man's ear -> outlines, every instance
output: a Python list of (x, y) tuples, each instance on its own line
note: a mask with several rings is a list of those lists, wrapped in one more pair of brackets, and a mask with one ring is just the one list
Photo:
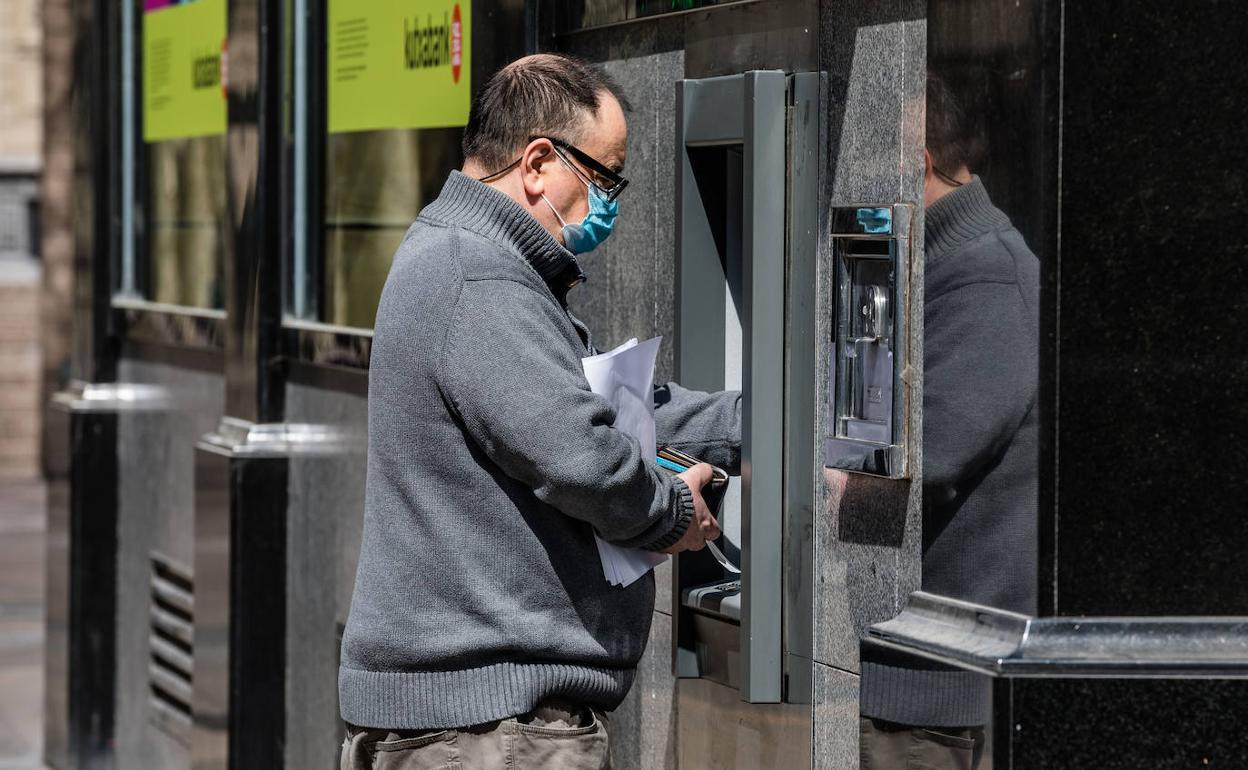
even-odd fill
[(925, 180), (929, 179), (934, 175), (932, 157), (929, 150), (925, 148), (924, 155), (925, 164), (924, 171), (924, 176)]
[(547, 169), (547, 164), (556, 160), (552, 143), (545, 139), (537, 139), (527, 145), (523, 152), (521, 159), (522, 181), (526, 194), (532, 199), (538, 199), (545, 191), (545, 180), (543, 172)]

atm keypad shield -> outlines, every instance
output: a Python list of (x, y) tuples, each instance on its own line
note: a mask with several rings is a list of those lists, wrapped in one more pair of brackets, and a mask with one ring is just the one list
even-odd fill
[(837, 207), (832, 213), (837, 305), (829, 377), (830, 434), (825, 441), (825, 466), (899, 479), (906, 476), (905, 388), (902, 379), (906, 364), (905, 316), (894, 311), (904, 305), (908, 290), (911, 208), (908, 204)]

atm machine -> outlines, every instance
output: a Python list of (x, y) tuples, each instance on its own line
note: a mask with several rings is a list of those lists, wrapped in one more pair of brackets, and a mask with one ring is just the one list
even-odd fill
[(806, 86), (805, 100), (814, 97), (815, 75), (788, 77), (780, 72), (752, 72), (741, 75), (682, 82), (679, 87), (682, 156), (678, 181), (679, 221), (677, 362), (680, 382), (702, 390), (743, 389), (743, 450), (741, 478), (731, 480), (721, 511), (724, 552), (743, 569), (739, 577), (727, 571), (705, 552), (688, 553), (677, 560), (674, 581), (675, 670), (678, 676), (704, 678), (737, 689), (748, 702), (779, 703), (785, 699), (782, 617), (783, 459), (786, 226), (787, 131), (790, 90)]
[[(758, 71), (678, 83), (677, 245), (677, 377), (685, 386), (702, 390), (740, 389), (743, 393), (741, 477), (732, 479), (721, 509), (722, 551), (741, 568), (739, 576), (723, 568), (706, 550), (679, 554), (673, 568), (673, 668), (677, 678), (680, 766), (732, 766), (746, 759), (740, 756), (714, 757), (720, 746), (737, 746), (737, 719), (722, 719), (725, 710), (775, 724), (748, 753), (779, 757), (778, 766), (803, 766), (811, 755), (810, 551), (802, 547), (811, 507), (798, 504), (786, 509), (786, 491), (794, 502), (808, 498), (796, 474), (796, 488), (785, 490), (785, 465), (801, 456), (804, 429), (814, 414), (791, 415), (793, 431), (786, 431), (786, 385), (801, 379), (787, 377), (786, 364), (804, 365), (805, 361), (786, 361), (786, 277), (813, 273), (820, 75)], [(786, 576), (786, 549), (799, 561)]]
[[(721, 565), (707, 550), (678, 555), (672, 576), (673, 670), (676, 677), (679, 767), (809, 767), (816, 759), (814, 676), (816, 614), (815, 524), (823, 467), (894, 479), (907, 475), (908, 387), (903, 377), (910, 346), (904, 323), (910, 297), (912, 207), (888, 201), (819, 209), (826, 74), (754, 71), (735, 75), (680, 81), (677, 90), (677, 377), (685, 386), (704, 390), (739, 389), (743, 392), (742, 475), (732, 480), (721, 510), (721, 551), (741, 568), (739, 576)], [(820, 285), (826, 294), (820, 320)]]

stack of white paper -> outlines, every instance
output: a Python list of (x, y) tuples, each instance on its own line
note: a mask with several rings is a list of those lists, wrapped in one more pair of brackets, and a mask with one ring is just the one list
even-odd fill
[[(653, 386), (654, 368), (661, 336), (639, 343), (635, 338), (608, 352), (582, 359), (584, 371), (593, 392), (609, 400), (616, 410), (615, 428), (637, 438), (646, 461), (652, 462), (656, 454), (656, 436), (654, 419)], [(628, 586), (666, 559), (667, 555), (634, 548), (620, 547), (603, 540), (595, 535), (606, 579), (613, 585)]]

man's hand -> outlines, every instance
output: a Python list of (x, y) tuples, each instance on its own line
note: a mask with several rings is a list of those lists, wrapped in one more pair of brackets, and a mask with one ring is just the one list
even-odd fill
[(673, 554), (689, 550), (700, 550), (705, 547), (706, 540), (715, 540), (721, 535), (718, 523), (710, 511), (702, 495), (702, 488), (710, 482), (713, 476), (712, 468), (709, 464), (701, 463), (678, 475), (691, 490), (694, 504), (694, 514), (688, 528), (682, 538), (663, 552)]

